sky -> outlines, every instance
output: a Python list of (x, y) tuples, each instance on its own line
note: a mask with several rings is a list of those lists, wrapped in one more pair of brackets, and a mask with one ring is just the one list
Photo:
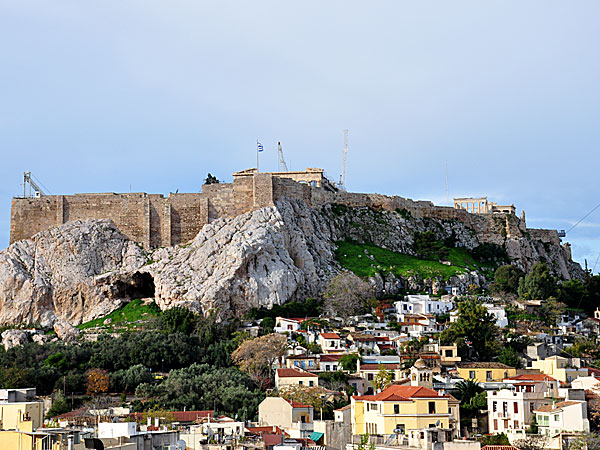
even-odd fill
[[(256, 139), (264, 145), (260, 170), (278, 170), (277, 142), (281, 140), (288, 168), (322, 167), (336, 181), (341, 173), (343, 129), (350, 130), (345, 184), (350, 191), (383, 193), (447, 204), (446, 175), (449, 197), (479, 196), (526, 211), (528, 227), (568, 230), (599, 203), (600, 81), (600, 2), (540, 0), (434, 1), (181, 1), (18, 1), (0, 3), (0, 249), (8, 246), (11, 197), (19, 195), (24, 171), (31, 171), (53, 195), (92, 192), (198, 192), (208, 171), (224, 181), (232, 181), (232, 172), (256, 166)], [(600, 272), (600, 207), (567, 234), (575, 260)]]

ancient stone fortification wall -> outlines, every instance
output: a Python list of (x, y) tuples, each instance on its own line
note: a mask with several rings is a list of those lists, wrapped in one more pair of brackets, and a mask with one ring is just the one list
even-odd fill
[(441, 220), (458, 220), (475, 230), (480, 241), (501, 244), (505, 237), (520, 237), (527, 231), (534, 237), (548, 243), (561, 243), (554, 230), (526, 230), (525, 222), (512, 214), (469, 214), (466, 210), (436, 206), (427, 201), (416, 201), (396, 196), (344, 192), (313, 186), (269, 173), (249, 174), (234, 176), (234, 183), (223, 183), (203, 186), (202, 193), (172, 193), (167, 197), (157, 194), (136, 193), (122, 194), (109, 193), (101, 194), (78, 194), (67, 196), (46, 196), (39, 198), (14, 198), (12, 203), (11, 222), (11, 243), (31, 236), (40, 231), (77, 219), (111, 219), (125, 235), (148, 248), (169, 246), (187, 242), (194, 238), (204, 225), (219, 217), (233, 217), (251, 210), (273, 205), (282, 198), (301, 199), (314, 208), (335, 203), (353, 207), (367, 206), (373, 208), (391, 210), (406, 210), (416, 218), (429, 217)]

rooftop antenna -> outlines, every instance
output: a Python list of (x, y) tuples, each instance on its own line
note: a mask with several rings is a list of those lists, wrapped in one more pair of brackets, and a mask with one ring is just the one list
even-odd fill
[(345, 191), (346, 190), (345, 185), (345, 174), (346, 160), (348, 149), (348, 129), (345, 129), (344, 132), (343, 158), (342, 165), (342, 171), (340, 176), (340, 180), (338, 184), (338, 188)]
[(278, 142), (279, 165), (279, 171), (282, 172), (287, 172), (288, 170), (284, 157), (283, 152), (283, 150), (280, 142)]
[(450, 206), (449, 194), (448, 179), (448, 164), (446, 160), (445, 165), (445, 171), (446, 197), (446, 205), (449, 206)]
[[(23, 186), (23, 198), (30, 197), (34, 197), (38, 198), (47, 194), (38, 186), (38, 185), (33, 179), (32, 175), (30, 171), (24, 172), (23, 181), (24, 179)], [(32, 196), (32, 187), (34, 192)]]

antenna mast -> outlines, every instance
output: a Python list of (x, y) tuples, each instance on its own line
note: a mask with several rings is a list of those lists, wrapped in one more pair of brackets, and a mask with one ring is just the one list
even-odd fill
[(279, 171), (282, 172), (287, 172), (288, 170), (284, 157), (283, 150), (280, 142), (278, 142), (279, 165)]
[(338, 188), (342, 190), (346, 190), (345, 185), (345, 176), (346, 160), (348, 149), (348, 131), (346, 128), (344, 131), (344, 141), (343, 152), (342, 171), (340, 176), (340, 180), (338, 184)]

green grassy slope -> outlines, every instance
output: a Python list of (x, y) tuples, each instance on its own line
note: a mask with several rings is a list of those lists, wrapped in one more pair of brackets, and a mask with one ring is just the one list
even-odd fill
[[(141, 300), (134, 300), (125, 305), (106, 316), (78, 325), (77, 328), (84, 330), (97, 327), (103, 327), (108, 330), (127, 329), (133, 329), (142, 327), (143, 323), (138, 323), (138, 321), (146, 322), (152, 318), (159, 316), (161, 312), (157, 305), (153, 303), (148, 305), (143, 304)], [(108, 325), (104, 325), (105, 319), (110, 319), (113, 321)]]
[[(337, 241), (336, 259), (343, 267), (362, 277), (372, 276), (377, 272), (385, 276), (390, 272), (397, 276), (407, 277), (411, 275), (417, 275), (423, 278), (440, 277), (446, 280), (455, 275), (467, 272), (469, 270), (481, 270), (480, 266), (467, 251), (461, 248), (450, 248), (448, 259), (452, 265), (448, 266), (437, 261), (420, 259), (414, 256), (395, 252), (369, 244), (361, 244), (345, 241)], [(369, 258), (368, 254), (374, 258)]]

